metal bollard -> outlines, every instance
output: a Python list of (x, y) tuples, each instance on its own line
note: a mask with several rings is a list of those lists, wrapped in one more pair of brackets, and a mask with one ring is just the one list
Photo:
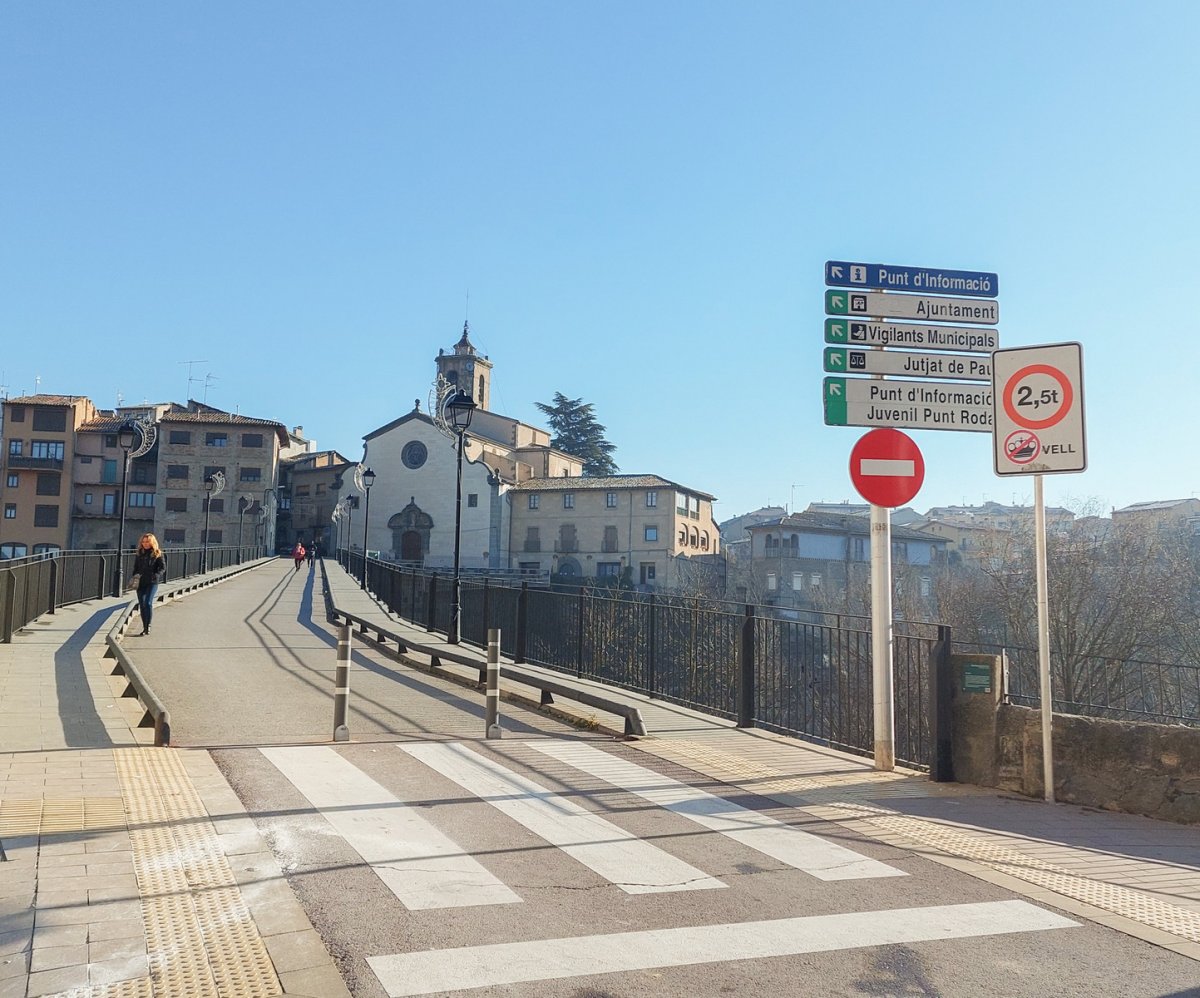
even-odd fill
[(487, 663), (487, 681), (485, 719), (486, 739), (498, 739), (503, 736), (499, 721), (500, 641), (501, 630), (492, 628), (488, 630)]
[(349, 667), (351, 656), (351, 627), (347, 622), (338, 626), (337, 660), (335, 676), (334, 721), (333, 741), (349, 741), (349, 734), (347, 722), (349, 687)]

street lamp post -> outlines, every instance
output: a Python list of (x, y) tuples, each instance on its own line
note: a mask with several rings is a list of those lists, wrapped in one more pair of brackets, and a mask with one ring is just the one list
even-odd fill
[(239, 520), (239, 532), (238, 536), (239, 558), (241, 558), (241, 554), (240, 550), (243, 543), (243, 531), (244, 515), (247, 510), (252, 506), (254, 501), (252, 497), (248, 495), (242, 495), (238, 497)]
[(447, 642), (453, 644), (459, 643), (461, 639), (461, 597), (460, 574), (461, 520), (462, 490), (462, 467), (465, 432), (469, 426), (476, 406), (472, 397), (460, 390), (449, 397), (443, 406), (448, 423), (458, 437), (456, 476), (456, 500), (451, 615)]
[(113, 596), (120, 597), (124, 584), (123, 560), (124, 552), (124, 537), (126, 521), (127, 488), (130, 459), (130, 452), (134, 446), (138, 431), (136, 425), (131, 421), (125, 421), (117, 432), (117, 441), (123, 452), (123, 462), (122, 485), (120, 497), (120, 514), (114, 586)]
[[(277, 490), (273, 487), (268, 487), (263, 490), (263, 497), (261, 503), (261, 514), (263, 522), (263, 554), (268, 554), (274, 547), (275, 539), (272, 535), (271, 527), (272, 527), (271, 513), (276, 501), (275, 496)], [(268, 505), (268, 495), (270, 499), (270, 505)]]
[(223, 473), (218, 471), (207, 477), (204, 482), (204, 487), (206, 491), (205, 508), (205, 524), (202, 551), (201, 574), (208, 570), (208, 555), (210, 528), (209, 529), (211, 504), (212, 498), (223, 490), (225, 485), (225, 478)]
[(367, 550), (369, 515), (369, 506), (370, 490), (375, 481), (376, 475), (369, 466), (362, 474), (362, 479), (364, 487), (365, 501), (363, 532), (363, 552), (364, 562), (361, 583), (361, 588), (366, 591), (367, 563)]

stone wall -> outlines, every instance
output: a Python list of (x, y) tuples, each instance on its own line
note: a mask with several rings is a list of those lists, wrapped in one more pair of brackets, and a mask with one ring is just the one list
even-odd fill
[[(1055, 797), (1059, 801), (1186, 823), (1200, 823), (1200, 729), (1055, 714), (1053, 735)], [(992, 656), (952, 655), (951, 664), (954, 680), (953, 761), (955, 780), (1041, 798), (1044, 792), (1040, 710), (1002, 703), (1001, 659)], [(992, 670), (991, 690), (984, 692), (965, 692), (963, 678), (968, 669), (987, 664)]]

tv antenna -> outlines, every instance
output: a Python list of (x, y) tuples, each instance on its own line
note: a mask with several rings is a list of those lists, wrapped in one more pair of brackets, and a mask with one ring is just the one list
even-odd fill
[(193, 376), (192, 369), (195, 364), (204, 363), (208, 361), (201, 359), (196, 360), (189, 360), (177, 363), (188, 366), (188, 371), (187, 386), (186, 390), (185, 401), (192, 399), (191, 389), (192, 383), (201, 380)]

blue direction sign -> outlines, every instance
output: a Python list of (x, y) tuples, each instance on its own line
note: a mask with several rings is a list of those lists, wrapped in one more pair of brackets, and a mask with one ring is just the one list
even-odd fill
[(996, 297), (998, 293), (998, 276), (992, 273), (834, 261), (828, 261), (825, 266), (825, 277), (827, 286), (903, 291), (928, 294), (964, 295), (978, 297)]

